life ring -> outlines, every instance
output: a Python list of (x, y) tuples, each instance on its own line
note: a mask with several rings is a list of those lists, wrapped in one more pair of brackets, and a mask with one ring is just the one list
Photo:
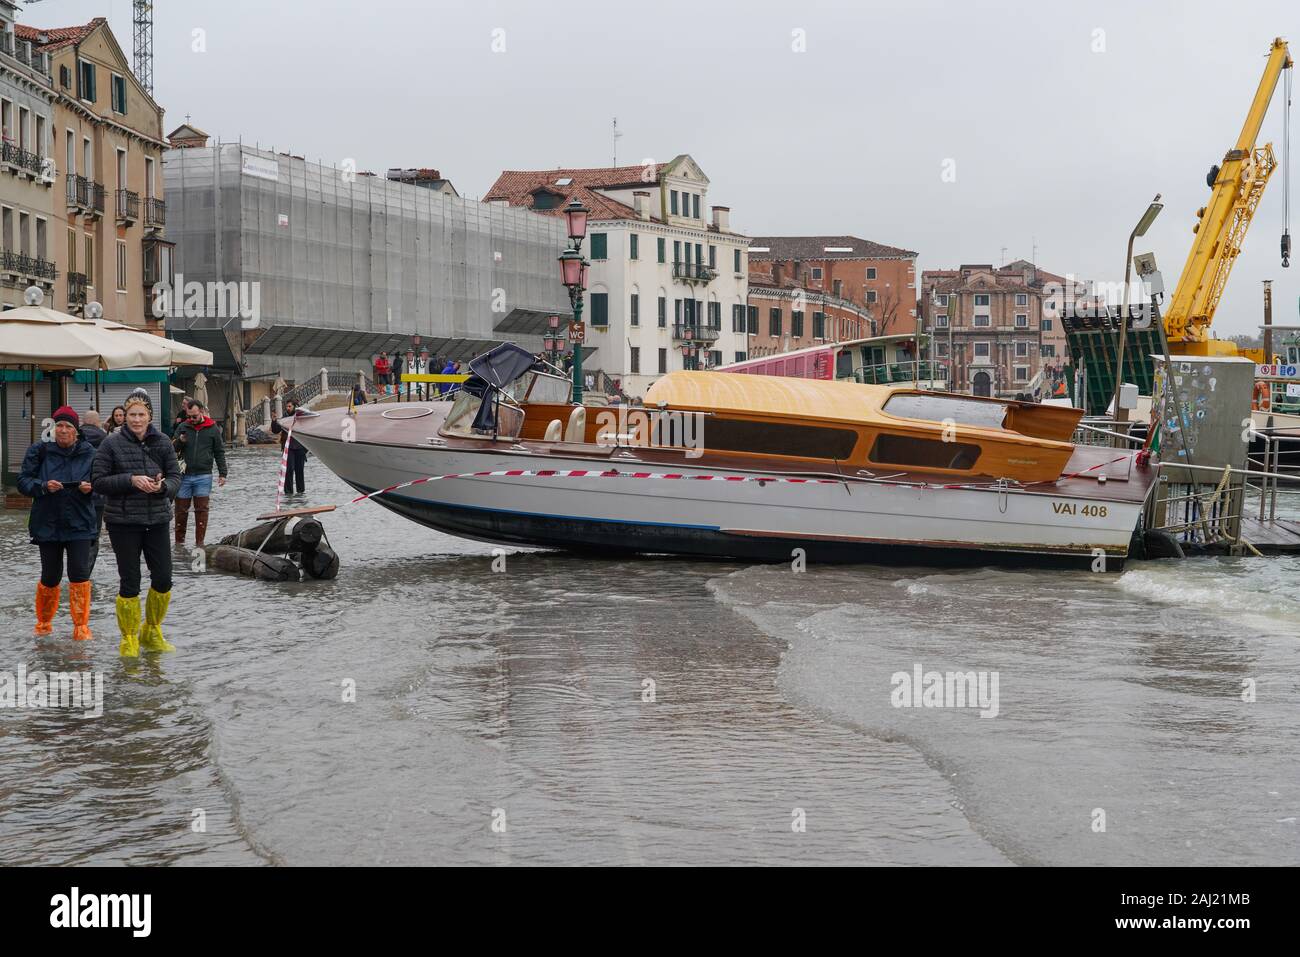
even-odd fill
[(1252, 399), (1252, 410), (1269, 412), (1271, 408), (1271, 391), (1268, 383), (1263, 381), (1255, 381)]

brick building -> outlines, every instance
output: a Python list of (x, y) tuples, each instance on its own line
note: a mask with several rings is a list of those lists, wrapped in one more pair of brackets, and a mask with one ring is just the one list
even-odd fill
[(1021, 259), (997, 268), (987, 264), (962, 265), (957, 269), (923, 271), (919, 301), (925, 331), (932, 335), (932, 357), (949, 364), (951, 390), (978, 395), (1008, 397), (1023, 393), (1050, 393), (1063, 378), (1068, 359), (1060, 314), (1067, 292), (1068, 280)]
[[(823, 341), (836, 341), (916, 331), (916, 252), (855, 237), (841, 235), (796, 237), (770, 236), (753, 238), (749, 252), (750, 353), (757, 356), (814, 345)], [(800, 324), (794, 314), (802, 311), (808, 313)], [(778, 336), (771, 333), (778, 327), (777, 308), (781, 308)], [(793, 308), (807, 302), (806, 309)]]

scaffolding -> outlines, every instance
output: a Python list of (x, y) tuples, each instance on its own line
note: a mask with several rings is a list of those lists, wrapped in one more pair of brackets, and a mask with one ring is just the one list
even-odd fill
[[(494, 340), (495, 325), (518, 311), (569, 313), (567, 298), (556, 276), (556, 256), (567, 245), (563, 220), (498, 203), (477, 202), (355, 171), (350, 163), (334, 167), (240, 143), (218, 143), (212, 146), (169, 150), (163, 155), (169, 237), (176, 242), (175, 271), (182, 282), (259, 283), (259, 330), (283, 325), (320, 330), (310, 355), (250, 357), (249, 374), (278, 370), (289, 380), (339, 365), (329, 353), (330, 331), (440, 339)], [(240, 328), (230, 315), (168, 318), (168, 329)]]

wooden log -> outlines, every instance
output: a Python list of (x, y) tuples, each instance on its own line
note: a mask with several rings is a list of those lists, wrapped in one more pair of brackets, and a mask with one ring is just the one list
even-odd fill
[(258, 553), (254, 550), (223, 544), (210, 548), (207, 557), (207, 567), (213, 568), (267, 581), (301, 581), (302, 571), (293, 560), (285, 556)]

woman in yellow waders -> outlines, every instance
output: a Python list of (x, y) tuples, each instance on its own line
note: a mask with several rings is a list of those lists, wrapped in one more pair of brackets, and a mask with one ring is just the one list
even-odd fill
[[(172, 503), (183, 480), (171, 441), (152, 424), (152, 406), (147, 394), (139, 389), (125, 400), (125, 425), (103, 440), (95, 457), (92, 474), (93, 491), (106, 496), (104, 519), (121, 576), (115, 614), (121, 635), (120, 655), (135, 658), (140, 650), (161, 652), (176, 650), (162, 636), (161, 625), (167, 612), (172, 584), (172, 561), (169, 528), (172, 518)], [(151, 576), (142, 620), (139, 595), (141, 582), (140, 562), (142, 553)]]

